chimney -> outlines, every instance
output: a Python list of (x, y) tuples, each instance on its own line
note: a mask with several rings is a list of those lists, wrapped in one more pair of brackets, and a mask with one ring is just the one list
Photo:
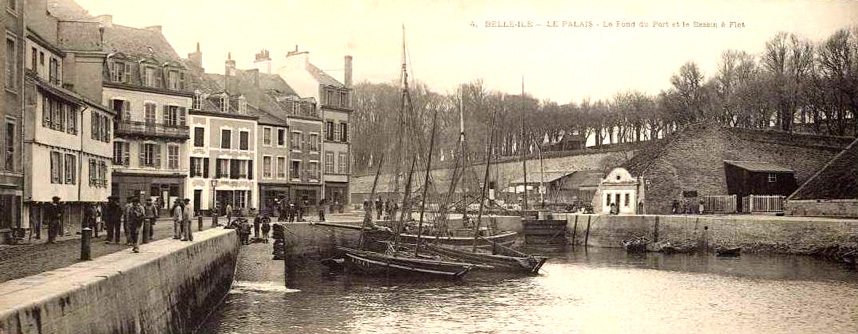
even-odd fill
[(255, 59), (254, 64), (255, 68), (259, 70), (259, 72), (270, 74), (271, 72), (271, 66), (272, 62), (269, 51), (264, 49), (255, 55)]
[(302, 70), (306, 69), (309, 63), (309, 51), (299, 51), (297, 44), (294, 51), (288, 51), (286, 57), (286, 69), (292, 71), (298, 70)]
[(196, 44), (196, 51), (188, 54), (188, 58), (190, 63), (195, 67), (202, 70), (202, 54), (200, 50), (200, 45), (198, 41)]
[(347, 88), (351, 88), (352, 84), (352, 56), (348, 55), (347, 54), (344, 58), (344, 84)]
[(225, 76), (231, 76), (235, 75), (236, 64), (235, 60), (231, 60), (231, 52), (228, 53), (228, 58), (225, 62)]
[(105, 15), (101, 15), (96, 17), (95, 20), (101, 23), (102, 26), (108, 28), (112, 28), (113, 20), (113, 19), (112, 15), (106, 14)]
[(160, 33), (162, 33), (162, 26), (160, 25), (157, 25), (153, 26), (145, 27), (144, 29), (155, 32)]

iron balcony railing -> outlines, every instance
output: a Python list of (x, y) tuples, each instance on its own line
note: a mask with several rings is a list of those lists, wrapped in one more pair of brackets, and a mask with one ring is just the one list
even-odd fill
[(118, 135), (142, 135), (162, 137), (178, 138), (189, 139), (189, 127), (181, 125), (170, 125), (161, 123), (133, 121), (126, 121), (120, 120), (115, 123), (116, 126), (115, 131)]

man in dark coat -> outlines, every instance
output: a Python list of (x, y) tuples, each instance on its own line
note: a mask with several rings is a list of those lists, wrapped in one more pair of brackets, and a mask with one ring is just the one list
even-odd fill
[(121, 221), (123, 214), (122, 208), (118, 201), (118, 198), (114, 196), (110, 196), (104, 212), (104, 218), (107, 230), (107, 238), (106, 243), (114, 242), (119, 245), (120, 239), (120, 233)]
[(381, 221), (383, 209), (383, 202), (380, 196), (376, 201), (375, 203), (375, 207), (377, 215), (377, 219)]
[(51, 203), (48, 207), (46, 211), (46, 218), (48, 221), (48, 225), (49, 229), (48, 234), (48, 243), (53, 244), (59, 231), (63, 215), (63, 210), (60, 204), (60, 197), (54, 196)]

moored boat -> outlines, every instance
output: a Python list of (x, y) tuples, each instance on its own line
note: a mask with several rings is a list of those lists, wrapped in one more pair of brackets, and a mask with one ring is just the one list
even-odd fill
[(398, 256), (343, 247), (336, 247), (345, 254), (346, 266), (359, 272), (376, 275), (382, 274), (387, 275), (406, 275), (423, 276), (427, 275), (452, 279), (460, 279), (466, 275), (471, 269), (473, 265), (466, 263), (456, 263), (430, 259)]
[(457, 249), (453, 247), (427, 244), (423, 247), (428, 251), (437, 254), (461, 260), (485, 265), (490, 267), (479, 267), (474, 269), (484, 269), (494, 271), (518, 272), (532, 274), (538, 274), (541, 267), (547, 261), (547, 257), (531, 255), (520, 253), (516, 256), (480, 253)]

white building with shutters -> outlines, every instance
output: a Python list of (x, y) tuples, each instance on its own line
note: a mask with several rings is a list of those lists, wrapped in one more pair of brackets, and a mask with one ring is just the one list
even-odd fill
[(110, 191), (124, 201), (131, 196), (138, 196), (142, 199), (149, 198), (167, 209), (174, 199), (186, 197), (186, 179), (189, 169), (187, 142), (190, 137), (188, 122), (188, 112), (194, 95), (190, 88), (187, 69), (180, 58), (163, 36), (159, 26), (138, 29), (113, 24), (109, 16), (102, 16), (101, 21), (104, 31), (103, 49), (107, 54), (106, 68), (103, 72), (103, 103), (116, 113), (115, 134), (113, 145), (113, 178)]

